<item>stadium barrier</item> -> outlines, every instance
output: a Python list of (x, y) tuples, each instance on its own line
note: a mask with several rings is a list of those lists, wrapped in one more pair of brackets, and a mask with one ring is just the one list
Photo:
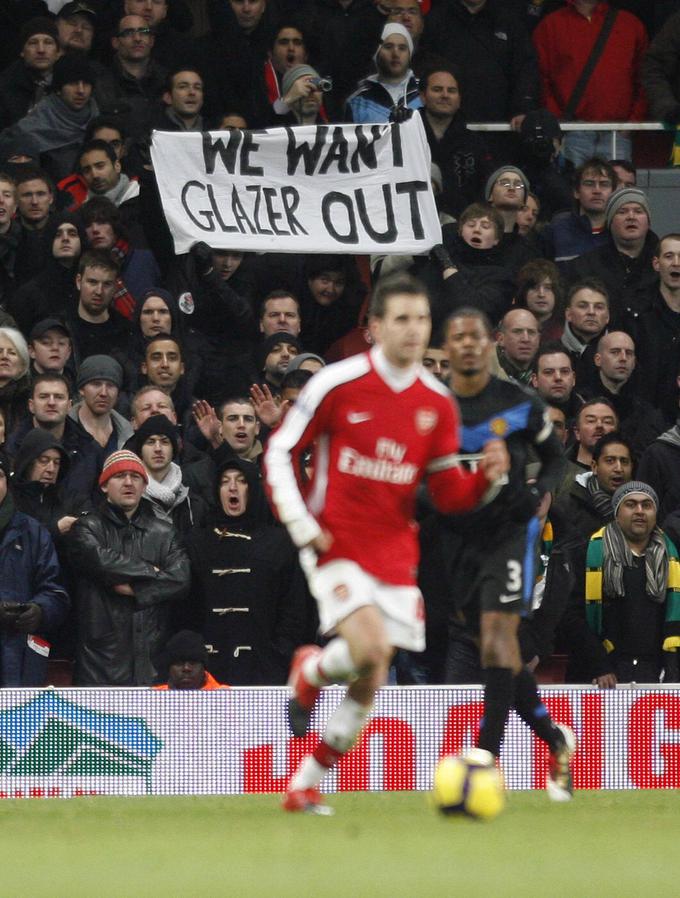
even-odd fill
[[(67, 797), (82, 795), (187, 795), (267, 793), (281, 792), (300, 757), (315, 746), (319, 731), (342, 696), (342, 689), (326, 690), (312, 721), (312, 732), (304, 739), (293, 739), (286, 723), (286, 689), (280, 688), (231, 689), (211, 692), (161, 692), (145, 689), (4, 689), (0, 691), (0, 798)], [(573, 726), (580, 741), (573, 772), (577, 789), (680, 789), (680, 689), (634, 686), (605, 691), (576, 687), (545, 688), (541, 692), (555, 719)], [(471, 744), (482, 713), (482, 689), (471, 687), (389, 687), (381, 691), (371, 721), (354, 750), (345, 757), (324, 784), (325, 791), (429, 790), (434, 764), (442, 754), (460, 752)], [(501, 760), (508, 788), (522, 790), (544, 787), (548, 753), (513, 713), (507, 731)]]

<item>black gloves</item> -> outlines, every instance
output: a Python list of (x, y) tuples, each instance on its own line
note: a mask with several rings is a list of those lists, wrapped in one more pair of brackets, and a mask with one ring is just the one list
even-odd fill
[(196, 242), (191, 249), (191, 253), (194, 258), (197, 272), (200, 277), (206, 277), (211, 274), (213, 270), (212, 249), (204, 242)]
[(413, 116), (413, 110), (402, 104), (392, 107), (389, 117), (389, 123), (402, 123), (407, 121)]
[(28, 633), (32, 633), (37, 631), (42, 620), (42, 611), (39, 605), (35, 603), (20, 604), (14, 603), (2, 602), (0, 605), (0, 628), (14, 632)]
[(441, 243), (433, 247), (430, 251), (430, 258), (433, 263), (437, 265), (442, 274), (447, 268), (455, 268), (456, 266), (445, 247)]

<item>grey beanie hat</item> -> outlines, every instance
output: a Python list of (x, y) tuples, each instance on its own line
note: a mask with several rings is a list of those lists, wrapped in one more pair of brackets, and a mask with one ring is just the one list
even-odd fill
[(651, 215), (648, 197), (641, 189), (634, 187), (625, 187), (615, 191), (610, 197), (607, 203), (605, 212), (607, 227), (611, 227), (611, 222), (613, 217), (621, 206), (627, 203), (636, 203), (640, 205), (645, 209), (648, 219), (651, 224)]
[(282, 80), (281, 94), (283, 98), (292, 87), (295, 81), (304, 76), (308, 75), (316, 78), (320, 77), (318, 72), (312, 66), (305, 64), (300, 64), (286, 71)]
[(312, 359), (316, 360), (325, 366), (326, 364), (323, 358), (315, 353), (306, 352), (298, 355), (291, 360), (286, 371), (288, 373), (301, 368), (302, 364), (306, 361)]
[(101, 354), (87, 357), (80, 365), (77, 372), (76, 385), (79, 388), (91, 381), (96, 380), (108, 380), (120, 389), (123, 383), (123, 371), (121, 366), (115, 359), (110, 356)]
[(485, 198), (487, 202), (490, 201), (493, 188), (495, 184), (502, 174), (509, 173), (514, 173), (523, 181), (525, 200), (530, 191), (530, 184), (528, 179), (522, 170), (515, 166), (509, 165), (505, 165), (494, 171), (487, 180), (485, 188)]
[(659, 505), (657, 493), (650, 485), (641, 481), (637, 481), (633, 480), (621, 485), (614, 493), (612, 497), (612, 505), (615, 517), (622, 501), (630, 495), (634, 493), (642, 493), (648, 495), (654, 503), (657, 509)]

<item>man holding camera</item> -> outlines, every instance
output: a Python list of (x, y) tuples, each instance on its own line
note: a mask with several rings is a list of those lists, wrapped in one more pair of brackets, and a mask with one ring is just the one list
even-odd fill
[(323, 105), (323, 92), (330, 90), (332, 86), (330, 79), (322, 78), (314, 68), (306, 64), (299, 64), (287, 70), (283, 76), (281, 86), (281, 98), (275, 101), (273, 105), (275, 125), (310, 125), (327, 123), (327, 118)]

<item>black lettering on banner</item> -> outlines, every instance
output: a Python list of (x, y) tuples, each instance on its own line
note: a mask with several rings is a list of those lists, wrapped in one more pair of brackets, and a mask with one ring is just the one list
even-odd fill
[(307, 235), (309, 234), (294, 215), (299, 205), (300, 197), (296, 188), (292, 187), (283, 187), (281, 190), (281, 197), (285, 213), (288, 226), (292, 235), (296, 236), (300, 233)]
[(260, 131), (245, 131), (240, 156), (240, 173), (243, 175), (262, 176), (265, 170), (259, 166), (250, 165), (250, 154), (259, 151), (260, 145), (254, 142), (254, 136), (264, 132)]
[(327, 154), (319, 170), (319, 174), (326, 174), (333, 163), (337, 161), (337, 169), (339, 173), (345, 174), (349, 173), (347, 162), (349, 148), (348, 143), (344, 135), (343, 128), (339, 126), (333, 128), (332, 142)]
[(357, 141), (357, 145), (351, 157), (351, 171), (357, 174), (360, 170), (359, 162), (369, 169), (377, 169), (377, 158), (375, 144), (380, 138), (382, 134), (383, 127), (379, 125), (374, 125), (370, 126), (371, 139), (369, 140), (366, 135), (364, 126), (358, 125), (355, 129), (355, 134)]
[[(340, 243), (349, 244), (358, 244), (358, 235), (356, 222), (356, 218), (352, 201), (349, 197), (337, 191), (331, 191), (323, 197), (321, 208), (323, 221), (326, 228), (329, 234)], [(347, 213), (349, 229), (348, 233), (343, 235), (338, 232), (331, 219), (332, 207), (339, 205), (344, 207)]]
[(403, 158), (401, 138), (400, 125), (396, 123), (391, 123), (390, 130), (392, 147), (393, 167), (403, 167), (404, 163)]
[(213, 142), (210, 132), (202, 132), (202, 145), (205, 170), (208, 175), (213, 174), (215, 169), (215, 161), (218, 154), (223, 165), (228, 174), (234, 174), (238, 149), (244, 133), (239, 130), (234, 130), (229, 133), (229, 137), (226, 146), (222, 138), (218, 138)]
[(321, 125), (316, 127), (316, 135), (314, 145), (310, 146), (309, 142), (303, 141), (298, 147), (294, 128), (285, 128), (288, 136), (287, 157), (287, 172), (289, 176), (295, 175), (301, 159), (303, 159), (305, 175), (313, 175), (320, 159), (321, 153), (326, 141), (326, 135), (329, 130), (328, 126)]
[(213, 212), (222, 231), (228, 232), (237, 230), (237, 228), (227, 226), (222, 217), (220, 211), (219, 206), (215, 198), (213, 185), (208, 184), (206, 188)]
[(375, 230), (371, 222), (366, 205), (365, 197), (363, 188), (356, 189), (354, 193), (361, 222), (366, 232), (371, 239), (378, 243), (391, 243), (395, 242), (397, 235), (397, 229), (395, 220), (391, 189), (390, 185), (384, 184), (382, 188), (383, 199), (385, 210), (386, 230), (382, 232)]
[(267, 212), (268, 219), (274, 233), (280, 236), (288, 236), (289, 232), (285, 230), (281, 230), (277, 225), (277, 220), (282, 219), (284, 215), (273, 208), (273, 200), (277, 193), (277, 189), (270, 187), (264, 187), (263, 191)]
[(420, 192), (427, 192), (429, 186), (427, 182), (423, 181), (408, 181), (396, 184), (396, 193), (399, 195), (408, 194), (410, 205), (411, 223), (415, 239), (422, 240), (425, 235), (417, 195)]
[(245, 233), (244, 222), (249, 229), (251, 234), (256, 234), (257, 230), (249, 218), (240, 200), (237, 187), (233, 185), (232, 190), (231, 204), (232, 206), (232, 213), (241, 233)]
[(245, 188), (247, 192), (255, 193), (255, 205), (253, 213), (255, 226), (258, 234), (267, 235), (271, 235), (272, 231), (262, 226), (259, 219), (261, 200), (261, 189), (260, 185), (249, 185)]
[(181, 194), (181, 203), (191, 221), (201, 230), (211, 232), (215, 230), (214, 215), (206, 210), (201, 210), (198, 214), (204, 215), (209, 223), (206, 225), (195, 217), (187, 202), (187, 195), (190, 189), (195, 188), (205, 191), (205, 186), (197, 181), (193, 180), (188, 182), (183, 186)]

